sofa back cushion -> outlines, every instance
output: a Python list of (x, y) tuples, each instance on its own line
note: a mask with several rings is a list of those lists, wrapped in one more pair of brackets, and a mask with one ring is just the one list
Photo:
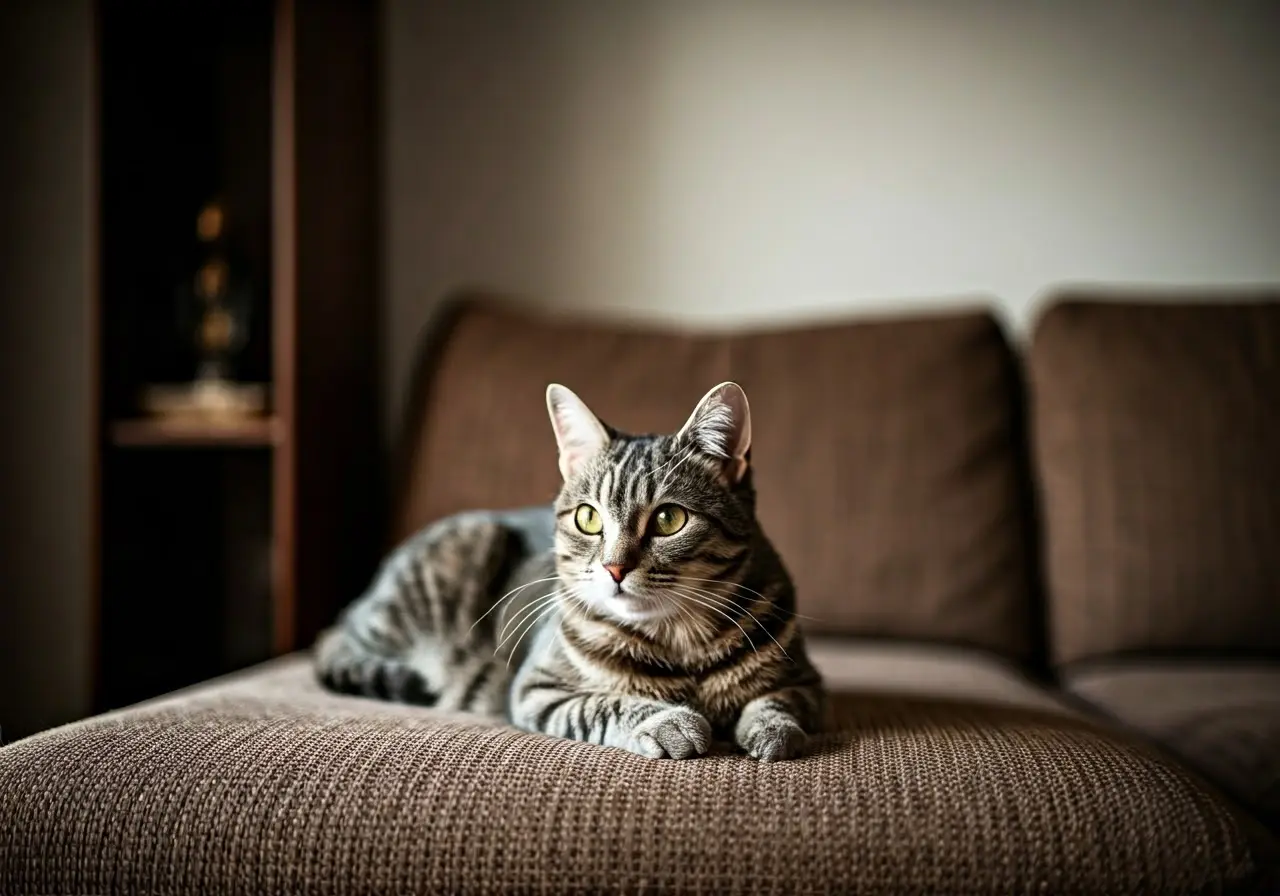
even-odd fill
[(805, 628), (815, 631), (968, 644), (1023, 660), (1032, 652), (1026, 486), (1019, 463), (1016, 372), (1001, 328), (985, 310), (771, 331), (708, 334), (562, 317), (480, 298), (461, 303), (423, 368), (398, 535), (403, 536), (427, 521), (465, 508), (550, 502), (559, 486), (555, 442), (546, 416), (544, 390), (551, 380), (568, 385), (606, 422), (629, 432), (671, 432), (679, 427), (708, 388), (727, 379), (745, 388), (753, 413), (753, 459), (760, 517), (796, 582)]
[(1056, 662), (1067, 663), (1128, 652), (1209, 651), (1280, 654), (1280, 303), (1256, 301), (1213, 304), (1074, 294), (1052, 303), (1035, 328), (1030, 355), (1034, 457), (1041, 485), (1051, 649)]

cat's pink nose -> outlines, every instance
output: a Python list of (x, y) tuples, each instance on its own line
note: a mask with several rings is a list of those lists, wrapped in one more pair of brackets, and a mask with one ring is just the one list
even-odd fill
[(621, 583), (626, 574), (636, 567), (622, 564), (603, 564), (604, 568), (608, 571), (615, 583)]

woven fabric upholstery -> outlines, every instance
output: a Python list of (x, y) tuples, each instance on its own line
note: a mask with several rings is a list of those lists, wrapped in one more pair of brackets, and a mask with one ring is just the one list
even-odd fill
[(1280, 656), (1280, 372), (1280, 301), (1208, 304), (1102, 301), (1106, 296), (1064, 296), (1039, 320), (1030, 351), (1035, 462), (1042, 488), (1051, 646), (1058, 663), (1139, 651), (1201, 651)]
[(306, 894), (608, 892), (755, 893), (1193, 893), (1260, 887), (1259, 864), (1270, 845), (1179, 769), (1086, 723), (1044, 712), (957, 702), (871, 698), (838, 700), (830, 733), (805, 760), (765, 765), (731, 754), (684, 762), (647, 760), (616, 750), (534, 736), (456, 716), (323, 693), (314, 685), (304, 659), (289, 658), (226, 683), (57, 729), (0, 749), (0, 893)]
[(452, 512), (478, 507), (515, 506), (551, 500), (559, 485), (554, 442), (545, 408), (544, 389), (552, 380), (571, 387), (606, 421), (631, 433), (676, 431), (708, 388), (730, 378), (745, 386), (754, 422), (752, 453), (761, 519), (795, 579), (806, 628), (818, 631), (932, 641), (983, 647), (1020, 661), (1031, 655), (1029, 486), (1019, 462), (1018, 387), (1012, 352), (993, 316), (982, 310), (764, 332), (706, 335), (570, 319), (515, 308), (494, 299), (465, 302), (434, 341), (422, 377), (399, 535)]
[(796, 581), (802, 612), (821, 618), (811, 629), (983, 647), (1021, 661), (1031, 655), (1030, 521), (1024, 511), (1024, 472), (1018, 463), (1017, 378), (1011, 349), (993, 317), (984, 311), (926, 315), (742, 335), (732, 341), (732, 373), (747, 391), (755, 420), (752, 455), (756, 466), (760, 516)]
[(944, 645), (875, 640), (865, 640), (819, 635), (806, 638), (807, 653), (821, 674), (828, 690), (963, 701), (1072, 714), (1081, 712), (1079, 707), (1059, 691), (1033, 679), (1016, 664), (985, 651)]
[(1136, 660), (1119, 663), (1102, 663), (1074, 670), (1065, 681), (1071, 691), (1107, 713), (1155, 739), (1231, 793), (1275, 831), (1280, 831), (1280, 663), (1178, 660)]

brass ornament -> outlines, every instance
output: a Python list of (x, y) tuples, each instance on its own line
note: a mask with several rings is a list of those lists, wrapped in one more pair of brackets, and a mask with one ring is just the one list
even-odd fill
[(197, 273), (195, 287), (196, 293), (203, 299), (210, 302), (219, 298), (225, 294), (229, 278), (229, 274), (226, 263), (218, 259), (207, 263), (200, 268)]
[(221, 205), (215, 202), (207, 204), (200, 212), (197, 219), (197, 235), (202, 242), (213, 242), (221, 236), (224, 222), (224, 215)]

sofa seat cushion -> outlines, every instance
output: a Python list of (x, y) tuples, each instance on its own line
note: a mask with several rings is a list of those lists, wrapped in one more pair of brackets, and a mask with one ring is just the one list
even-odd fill
[(704, 892), (1014, 893), (1216, 892), (1259, 884), (1270, 842), (1181, 769), (1089, 722), (1042, 710), (910, 697), (841, 696), (833, 701), (832, 728), (803, 760), (765, 765), (724, 752), (699, 761), (651, 761), (617, 750), (532, 735), (467, 717), (328, 694), (315, 685), (305, 658), (295, 656), (208, 686), (53, 730), (0, 749), (0, 892), (299, 893)]
[(1110, 663), (1076, 671), (1067, 680), (1072, 691), (1114, 717), (1148, 735), (1196, 767), (1263, 818), (1272, 829), (1280, 832), (1280, 664), (1242, 661), (1179, 661), (1148, 660)]
[(860, 696), (899, 696), (989, 704), (1070, 714), (1081, 713), (1078, 704), (1030, 677), (1019, 665), (989, 652), (950, 645), (870, 640), (829, 636), (811, 636), (806, 639), (807, 652), (831, 691)]

